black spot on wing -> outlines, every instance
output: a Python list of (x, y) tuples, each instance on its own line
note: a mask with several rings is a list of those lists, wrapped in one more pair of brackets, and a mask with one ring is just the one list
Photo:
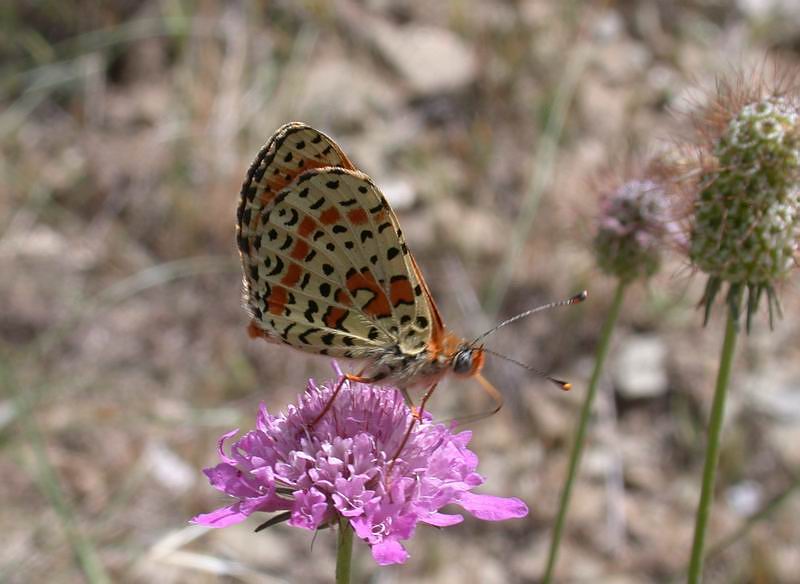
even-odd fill
[(285, 241), (279, 246), (279, 249), (283, 251), (287, 249), (291, 246), (293, 242), (293, 238), (289, 235), (287, 234)]
[(292, 322), (280, 333), (280, 335), (283, 340), (288, 342), (288, 334), (291, 329), (296, 326), (296, 323)]
[(308, 300), (308, 307), (304, 314), (305, 317), (309, 323), (314, 323), (314, 315), (319, 312), (319, 307), (317, 303), (313, 300)]
[[(280, 257), (276, 257), (276, 262), (275, 266), (273, 270), (266, 275), (268, 276), (274, 276), (283, 272), (284, 264)], [(267, 260), (268, 262), (269, 256), (265, 261), (265, 266)]]
[(298, 336), (301, 343), (306, 344), (310, 344), (310, 341), (307, 339), (308, 335), (319, 332), (320, 328), (310, 327), (305, 331)]

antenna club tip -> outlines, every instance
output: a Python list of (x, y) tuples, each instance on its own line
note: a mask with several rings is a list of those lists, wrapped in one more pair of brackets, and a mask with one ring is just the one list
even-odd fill
[(572, 384), (567, 382), (568, 383), (563, 383), (562, 388), (564, 391), (568, 391), (571, 390), (572, 386)]
[(588, 298), (588, 290), (584, 290), (572, 297), (570, 301), (572, 303), (577, 303), (582, 302)]

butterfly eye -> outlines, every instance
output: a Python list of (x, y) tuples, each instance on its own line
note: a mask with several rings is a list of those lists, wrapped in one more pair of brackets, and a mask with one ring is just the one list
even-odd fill
[(472, 351), (471, 349), (463, 349), (455, 355), (452, 367), (455, 374), (467, 374), (471, 372), (473, 366)]

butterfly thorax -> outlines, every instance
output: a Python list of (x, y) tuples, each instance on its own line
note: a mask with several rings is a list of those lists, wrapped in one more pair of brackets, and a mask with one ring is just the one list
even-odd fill
[(466, 377), (477, 374), (483, 366), (484, 355), (482, 347), (476, 347), (451, 334), (446, 334), (440, 342), (430, 341), (422, 351), (410, 352), (399, 343), (381, 350), (374, 358), (374, 368), (370, 373), (370, 377), (398, 384), (403, 387), (436, 383), (449, 372)]

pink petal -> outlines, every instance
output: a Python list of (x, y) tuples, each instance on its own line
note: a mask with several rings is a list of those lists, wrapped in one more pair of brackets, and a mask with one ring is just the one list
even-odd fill
[(247, 514), (234, 510), (239, 505), (235, 504), (230, 506), (218, 509), (210, 513), (197, 515), (191, 521), (191, 523), (208, 527), (219, 528), (225, 527), (239, 523), (243, 521), (247, 518)]
[(525, 517), (528, 513), (528, 508), (525, 503), (516, 498), (507, 498), (463, 492), (455, 502), (460, 505), (474, 516), (480, 519), (491, 521), (497, 521), (515, 518)]
[(463, 522), (463, 516), (458, 514), (445, 514), (434, 512), (420, 518), (419, 521), (438, 527), (447, 527)]
[(379, 565), (386, 565), (403, 563), (408, 559), (409, 555), (400, 543), (395, 540), (384, 540), (383, 542), (373, 545), (371, 549), (373, 557)]
[(232, 437), (239, 432), (238, 428), (224, 434), (219, 438), (218, 443), (218, 452), (222, 461), (228, 464), (234, 465), (238, 462), (226, 454), (224, 450), (224, 445), (225, 441)]

